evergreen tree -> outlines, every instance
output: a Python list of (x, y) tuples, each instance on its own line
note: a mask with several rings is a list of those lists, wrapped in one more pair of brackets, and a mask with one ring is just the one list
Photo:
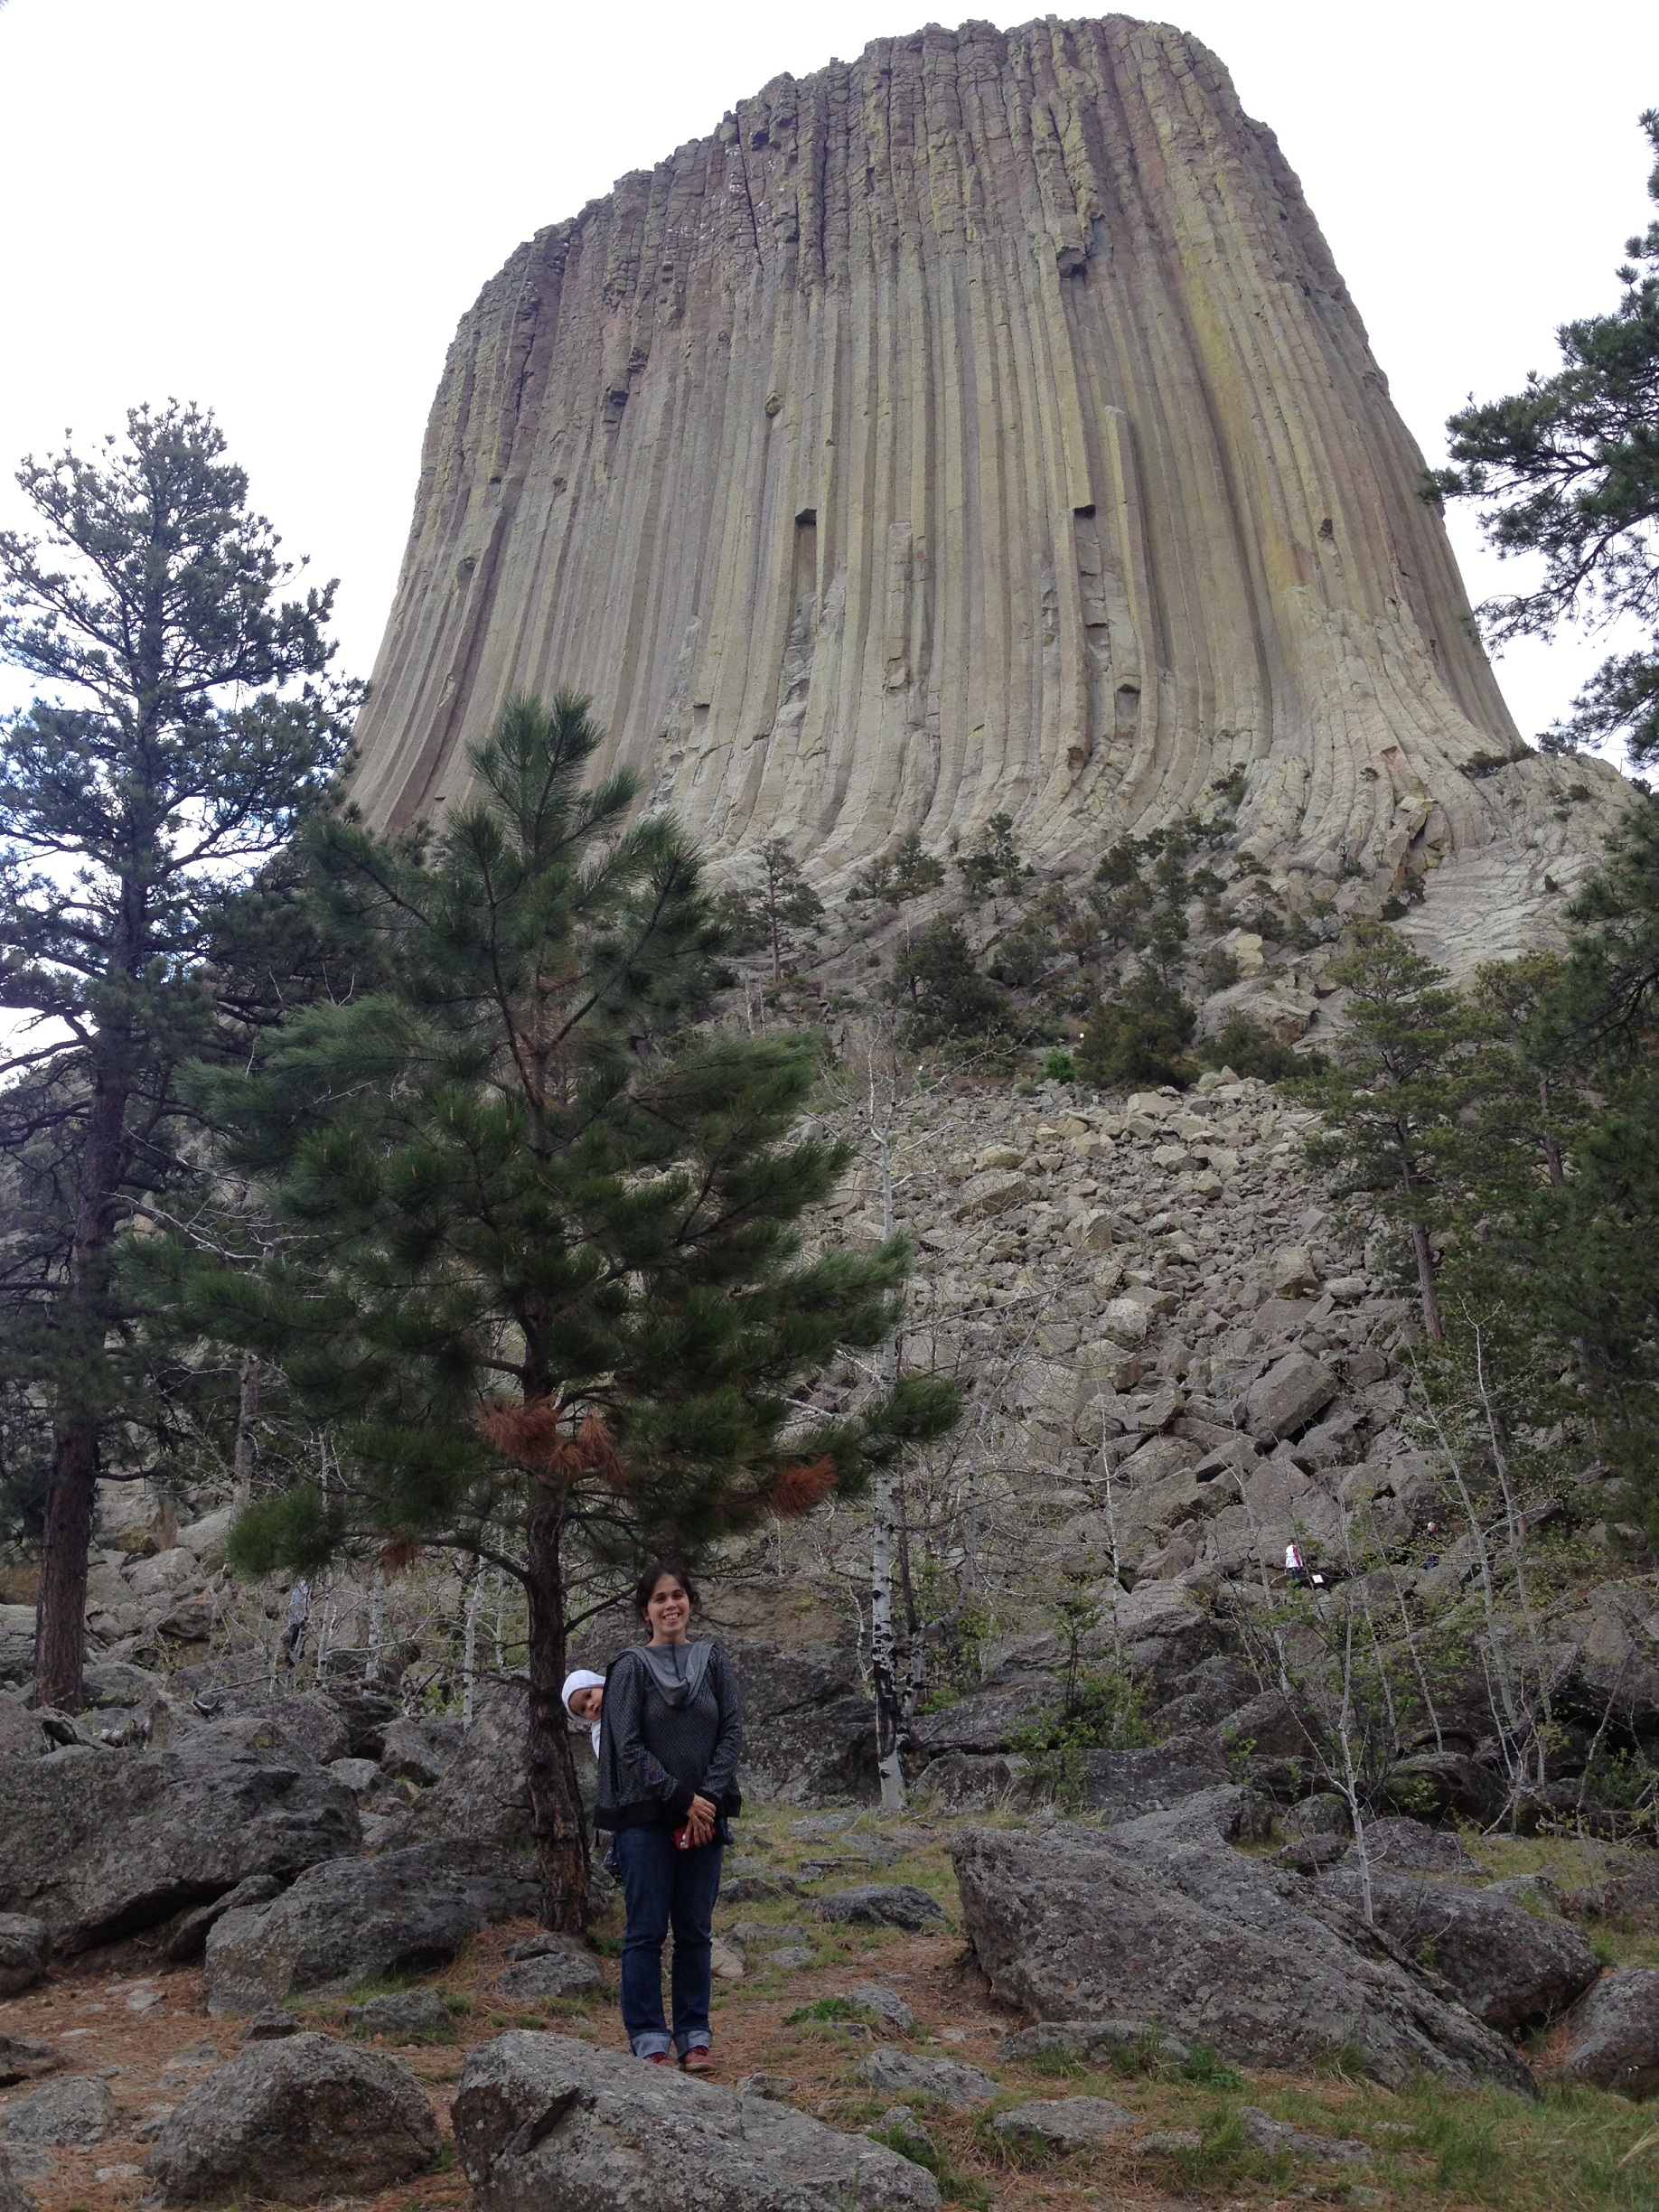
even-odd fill
[(247, 875), (317, 805), (343, 752), (351, 689), (327, 680), (332, 585), (295, 599), (278, 596), (292, 573), (267, 521), (247, 510), (247, 483), (209, 413), (174, 403), (130, 412), (125, 445), (23, 464), (18, 481), (46, 529), (43, 540), (0, 533), (0, 654), (44, 687), (0, 732), (0, 1004), (29, 1017), (1, 1071), (0, 1142), (10, 1168), (17, 1229), (0, 1275), (0, 1378), (51, 1431), (33, 1476), (42, 1542), (36, 1680), (41, 1701), (73, 1709), (81, 1702), (86, 1575), (95, 1492), (108, 1438), (124, 1427), (129, 1449), (144, 1381), (129, 1351), (132, 1322), (111, 1269), (117, 1231), (183, 1173), (190, 1125), (175, 1081), (183, 1060), (226, 1047), (273, 998), (267, 933), (284, 904), (279, 886), (244, 895)]
[[(1626, 242), (1623, 296), (1615, 311), (1566, 323), (1557, 333), (1563, 365), (1549, 378), (1532, 373), (1521, 393), (1467, 408), (1448, 420), (1453, 466), (1429, 478), (1429, 495), (1494, 501), (1480, 520), (1499, 554), (1534, 553), (1544, 557), (1544, 577), (1534, 590), (1492, 602), (1481, 610), (1488, 636), (1499, 643), (1520, 634), (1551, 635), (1564, 619), (1602, 622), (1629, 616), (1653, 635), (1650, 644), (1605, 661), (1574, 705), (1573, 716), (1546, 744), (1555, 750), (1622, 733), (1637, 762), (1659, 756), (1659, 222)], [(1640, 119), (1659, 158), (1659, 110), (1649, 110)], [(1659, 164), (1648, 180), (1648, 196), (1659, 202)]]
[(798, 1387), (842, 1345), (877, 1345), (893, 1329), (908, 1251), (895, 1239), (867, 1257), (803, 1247), (802, 1215), (836, 1186), (851, 1148), (795, 1133), (818, 1072), (808, 1040), (688, 1035), (684, 1010), (723, 939), (695, 858), (666, 819), (627, 820), (638, 786), (627, 774), (583, 787), (598, 740), (582, 699), (561, 694), (550, 709), (517, 700), (472, 757), (479, 797), (453, 816), (435, 847), (394, 848), (339, 820), (323, 824), (314, 842), (327, 894), (353, 926), (385, 933), (394, 984), (350, 1004), (314, 1007), (268, 1044), (250, 1073), (204, 1076), (204, 1098), (234, 1137), (227, 1158), (259, 1188), (286, 1242), (259, 1266), (233, 1268), (174, 1247), (175, 1326), (242, 1345), (284, 1365), (289, 1386), (340, 1440), (339, 1484), (299, 1483), (256, 1506), (238, 1523), (231, 1556), (243, 1569), (315, 1565), (344, 1546), (445, 1544), (494, 1562), (525, 1589), (530, 1627), (529, 1786), (549, 1926), (579, 1927), (587, 1888), (586, 1841), (560, 1692), (570, 1627), (614, 1591), (618, 1570), (665, 1547), (691, 1554), (766, 1514), (801, 1511), (907, 1439), (938, 1433), (956, 1418), (955, 1391), (925, 1377), (898, 1383), (857, 1420), (802, 1425)]
[(1659, 1541), (1659, 1078), (1654, 1043), (1659, 1026), (1659, 801), (1648, 801), (1632, 813), (1611, 844), (1607, 862), (1570, 908), (1575, 941), (1566, 963), (1526, 962), (1486, 987), (1502, 989), (1520, 1050), (1512, 1139), (1522, 1171), (1492, 1195), (1491, 1264), (1504, 1272), (1503, 1289), (1569, 1366), (1577, 1408), (1590, 1416), (1604, 1459), (1631, 1482), (1636, 1510)]
[(1145, 969), (1133, 977), (1119, 998), (1101, 1001), (1089, 1019), (1075, 1056), (1078, 1072), (1085, 1082), (1111, 1089), (1137, 1083), (1190, 1083), (1196, 1071), (1188, 1053), (1196, 1026), (1196, 1011), (1177, 989), (1153, 969)]
[(924, 851), (919, 834), (911, 830), (904, 839), (889, 860), (872, 862), (856, 876), (848, 895), (850, 902), (875, 900), (896, 905), (944, 885), (944, 864)]
[(1023, 879), (1033, 871), (1021, 860), (1015, 839), (1012, 816), (1000, 811), (989, 820), (968, 850), (960, 857), (957, 863), (968, 897), (975, 904), (998, 886), (1010, 896), (1017, 894)]
[(943, 1046), (962, 1052), (974, 1052), (1005, 1064), (1017, 1049), (1022, 1025), (1007, 993), (979, 970), (961, 924), (942, 915), (898, 958), (888, 991), (890, 1000), (911, 1008), (900, 1040), (912, 1049)]
[(1478, 1049), (1490, 1036), (1490, 1026), (1404, 937), (1383, 923), (1357, 923), (1347, 950), (1327, 970), (1330, 980), (1348, 990), (1345, 1026), (1326, 1063), (1294, 1083), (1294, 1090), (1324, 1116), (1324, 1129), (1308, 1148), (1314, 1166), (1334, 1171), (1336, 1189), (1400, 1228), (1409, 1246), (1426, 1333), (1437, 1344), (1445, 1336), (1436, 1275), (1435, 1240), (1474, 1174), (1465, 1117), (1486, 1086), (1500, 1079)]
[(768, 947), (772, 956), (773, 985), (782, 983), (784, 951), (802, 931), (811, 929), (824, 914), (824, 904), (782, 839), (773, 838), (761, 847), (757, 857), (761, 873), (758, 884), (751, 890), (731, 895), (726, 914), (736, 926), (736, 950)]

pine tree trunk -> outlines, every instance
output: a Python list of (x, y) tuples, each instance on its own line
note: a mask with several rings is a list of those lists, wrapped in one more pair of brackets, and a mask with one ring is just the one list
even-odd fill
[[(85, 1614), (89, 1548), (99, 1467), (99, 1430), (97, 1412), (76, 1408), (71, 1404), (54, 1424), (52, 1465), (48, 1486), (37, 1615), (35, 1695), (38, 1703), (74, 1711), (84, 1703)], [(65, 1345), (91, 1358), (103, 1349), (108, 1259), (124, 1166), (123, 1148), (127, 1100), (125, 1085), (100, 1080), (93, 1094), (80, 1167), (74, 1242), (61, 1333)]]
[(558, 1495), (541, 1484), (532, 1484), (527, 1538), (530, 1691), (526, 1759), (531, 1821), (542, 1878), (541, 1923), (550, 1930), (579, 1935), (585, 1924), (590, 1870), (586, 1827), (576, 1784), (570, 1733), (560, 1692), (567, 1669), (567, 1637), (560, 1547), (561, 1518)]
[(1415, 1261), (1425, 1329), (1431, 1341), (1438, 1344), (1443, 1341), (1444, 1334), (1428, 1229), (1423, 1223), (1415, 1222), (1409, 1224), (1411, 1240)]
[(89, 1415), (60, 1426), (54, 1434), (53, 1462), (46, 1502), (37, 1617), (35, 1695), (37, 1703), (75, 1712), (84, 1703), (84, 1632), (89, 1556), (99, 1462), (98, 1423)]

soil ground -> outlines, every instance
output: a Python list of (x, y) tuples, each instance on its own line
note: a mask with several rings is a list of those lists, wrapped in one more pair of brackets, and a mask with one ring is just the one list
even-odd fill
[[(1019, 2020), (992, 1999), (962, 1944), (948, 1856), (949, 1824), (861, 1819), (839, 1835), (798, 1835), (789, 1813), (771, 1807), (745, 1821), (736, 1858), (787, 1890), (763, 1902), (722, 1902), (716, 1930), (746, 1921), (803, 1929), (811, 1963), (769, 1972), (754, 1941), (742, 1978), (717, 1980), (714, 2020), (719, 2081), (766, 2073), (774, 2093), (839, 2128), (867, 2127), (901, 2099), (868, 2089), (855, 2070), (883, 2032), (878, 2022), (822, 2016), (863, 1981), (881, 1980), (904, 1998), (916, 2019), (904, 2048), (972, 2062), (995, 2075), (1002, 2092), (988, 2112), (958, 2115), (918, 2106), (914, 2122), (949, 2202), (976, 2212), (1153, 2212), (1174, 2205), (1267, 2208), (1311, 2203), (1502, 2207), (1504, 2212), (1659, 2212), (1659, 2114), (1616, 2097), (1548, 2087), (1536, 2105), (1499, 2093), (1451, 2093), (1428, 2085), (1399, 2096), (1344, 2073), (1284, 2074), (1229, 2067), (1201, 2053), (1183, 2069), (1156, 2062), (1119, 2071), (1005, 2064), (995, 2054)], [(112, 2133), (96, 2147), (52, 2151), (52, 2171), (25, 2182), (43, 2212), (126, 2212), (151, 2197), (141, 2129), (239, 2047), (242, 2021), (208, 2015), (202, 1972), (167, 1966), (158, 1941), (137, 1939), (57, 1964), (47, 1984), (0, 2006), (0, 2033), (37, 2038), (61, 2050), (67, 2073), (106, 2074), (120, 2113)], [(509, 1946), (532, 1931), (528, 1922), (487, 1930), (444, 1971), (418, 1978), (449, 2002), (455, 2038), (390, 2048), (425, 2082), (442, 2123), (467, 2049), (508, 2027), (538, 2028), (626, 2048), (613, 1995), (621, 1915), (614, 1914), (593, 1931), (608, 1977), (605, 1997), (524, 2006), (503, 2000), (495, 1986)], [(1086, 2153), (1061, 2160), (1008, 2149), (989, 2125), (996, 2112), (1030, 2097), (1108, 2096), (1145, 2123)], [(937, 1895), (947, 1918), (923, 1935), (832, 1927), (813, 1917), (814, 1892), (867, 1879), (913, 1881)], [(1244, 2137), (1237, 2114), (1251, 2104), (1316, 2133), (1367, 2142), (1375, 2158), (1359, 2169), (1257, 2152)], [(469, 2201), (447, 2135), (436, 2169), (358, 2206), (361, 2212), (443, 2212)], [(346, 2037), (343, 2010), (362, 1992), (294, 2001), (306, 2025)], [(860, 1847), (876, 1840), (903, 1853), (890, 1865), (859, 1863)], [(1148, 2134), (1196, 2130), (1195, 2146), (1149, 2149)], [(1617, 1956), (1642, 1956), (1653, 1946), (1624, 1939)], [(7, 2107), (28, 2085), (0, 2095), (0, 2128)], [(1528, 2054), (1546, 2069), (1548, 2040)], [(1502, 1847), (1533, 1861), (1538, 1847)]]

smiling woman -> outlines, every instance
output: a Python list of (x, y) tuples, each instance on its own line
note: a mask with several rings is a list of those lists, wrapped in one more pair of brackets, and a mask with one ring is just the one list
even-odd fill
[[(660, 1561), (639, 1578), (633, 1599), (650, 1640), (623, 1653), (611, 1670), (605, 1697), (596, 1823), (614, 1832), (613, 1859), (622, 1877), (626, 1907), (621, 1993), (624, 2026), (634, 2055), (662, 2066), (677, 2052), (687, 2072), (703, 2072), (712, 2065), (710, 2035), (711, 1923), (728, 1822), (742, 1807), (735, 1773), (742, 1739), (736, 1676), (715, 1645), (689, 1636), (697, 1593), (683, 1569)], [(661, 1949), (671, 1925), (674, 1941), (671, 1974), (672, 2036), (664, 2021), (661, 1997)]]

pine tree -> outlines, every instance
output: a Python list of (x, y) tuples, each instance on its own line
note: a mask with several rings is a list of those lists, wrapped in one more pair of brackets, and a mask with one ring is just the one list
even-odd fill
[(1022, 1027), (1016, 1008), (1004, 990), (979, 970), (961, 924), (942, 915), (897, 959), (888, 991), (890, 1000), (911, 1008), (901, 1030), (901, 1041), (912, 1049), (943, 1046), (959, 1053), (976, 1053), (1001, 1064), (1017, 1053)]
[(746, 913), (750, 922), (745, 929), (741, 923), (740, 945), (764, 945), (771, 951), (773, 986), (782, 983), (784, 953), (802, 931), (812, 929), (826, 909), (782, 838), (767, 839), (757, 854), (760, 873), (759, 882), (751, 891), (736, 894), (736, 914)]
[(1189, 1083), (1197, 1071), (1188, 1054), (1196, 1026), (1196, 1011), (1176, 988), (1153, 969), (1143, 969), (1132, 978), (1119, 998), (1102, 1000), (1089, 1019), (1076, 1054), (1077, 1068), (1084, 1082), (1110, 1088), (1139, 1083)]
[(42, 1542), (36, 1684), (41, 1701), (72, 1709), (81, 1703), (86, 1579), (95, 1489), (111, 1432), (133, 1433), (143, 1379), (127, 1353), (131, 1324), (111, 1264), (121, 1225), (184, 1173), (190, 1123), (175, 1080), (183, 1061), (225, 1047), (271, 996), (267, 936), (284, 903), (278, 887), (244, 895), (247, 876), (319, 802), (344, 749), (351, 689), (326, 680), (332, 586), (280, 599), (292, 571), (266, 520), (247, 510), (247, 485), (210, 413), (174, 404), (129, 413), (126, 445), (23, 464), (17, 481), (45, 527), (44, 540), (0, 533), (0, 654), (45, 688), (0, 734), (0, 1004), (28, 1017), (0, 1094), (0, 1144), (11, 1170), (18, 1226), (0, 1283), (0, 1374), (51, 1429), (37, 1480)]
[(1514, 1158), (1531, 1167), (1492, 1195), (1491, 1263), (1509, 1298), (1567, 1365), (1577, 1411), (1589, 1414), (1604, 1459), (1631, 1482), (1637, 1512), (1659, 1539), (1659, 1074), (1653, 1044), (1659, 1023), (1659, 800), (1636, 809), (1611, 843), (1607, 861), (1570, 907), (1575, 940), (1565, 963), (1526, 962), (1486, 987), (1501, 989), (1518, 1054)]
[[(1623, 733), (1636, 761), (1659, 758), (1659, 558), (1655, 557), (1655, 523), (1659, 521), (1659, 222), (1627, 240), (1623, 296), (1615, 311), (1570, 322), (1556, 333), (1563, 365), (1551, 377), (1529, 376), (1523, 392), (1467, 407), (1448, 422), (1454, 466), (1429, 478), (1427, 495), (1493, 501), (1480, 521), (1499, 554), (1542, 554), (1545, 568), (1537, 587), (1480, 608), (1487, 635), (1498, 643), (1522, 634), (1550, 636), (1562, 621), (1606, 622), (1629, 616), (1652, 635), (1645, 647), (1606, 661), (1581, 694), (1568, 722), (1543, 741), (1552, 751)], [(1659, 109), (1639, 118), (1659, 158)], [(1649, 197), (1659, 202), (1659, 164), (1647, 181)]]
[(798, 1387), (842, 1346), (878, 1345), (893, 1328), (908, 1251), (895, 1239), (867, 1257), (805, 1245), (802, 1216), (835, 1186), (852, 1152), (796, 1129), (818, 1074), (809, 1040), (690, 1035), (684, 1014), (723, 938), (694, 857), (664, 817), (629, 820), (637, 786), (627, 774), (583, 787), (598, 739), (582, 699), (562, 694), (549, 708), (517, 700), (472, 757), (478, 793), (431, 848), (394, 848), (337, 820), (316, 835), (317, 867), (338, 909), (389, 939), (395, 985), (349, 1005), (312, 1008), (269, 1045), (250, 1073), (204, 1078), (214, 1117), (237, 1132), (227, 1158), (260, 1188), (286, 1242), (261, 1267), (231, 1270), (177, 1247), (171, 1254), (178, 1322), (282, 1362), (289, 1385), (340, 1439), (339, 1486), (296, 1485), (253, 1508), (238, 1524), (231, 1557), (245, 1569), (316, 1564), (345, 1547), (444, 1544), (493, 1562), (524, 1587), (530, 1618), (529, 1783), (549, 1926), (578, 1927), (587, 1889), (586, 1841), (559, 1692), (571, 1627), (614, 1594), (620, 1570), (666, 1546), (689, 1555), (766, 1515), (802, 1511), (908, 1439), (938, 1433), (956, 1419), (955, 1391), (923, 1376), (901, 1383), (846, 1421), (801, 1422)]
[(1324, 1129), (1308, 1148), (1313, 1165), (1334, 1171), (1336, 1189), (1400, 1228), (1409, 1246), (1426, 1334), (1436, 1344), (1445, 1336), (1436, 1277), (1435, 1240), (1475, 1174), (1464, 1117), (1486, 1088), (1504, 1078), (1482, 1054), (1492, 1026), (1401, 933), (1382, 923), (1357, 923), (1347, 949), (1326, 972), (1348, 995), (1344, 1029), (1325, 1065), (1295, 1081), (1291, 1088), (1323, 1115)]

